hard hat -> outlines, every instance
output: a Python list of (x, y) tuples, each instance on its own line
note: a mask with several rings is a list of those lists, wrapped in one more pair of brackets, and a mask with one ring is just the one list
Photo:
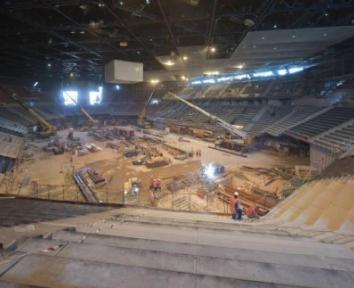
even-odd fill
[(234, 192), (234, 196), (239, 196), (239, 193), (238, 192)]

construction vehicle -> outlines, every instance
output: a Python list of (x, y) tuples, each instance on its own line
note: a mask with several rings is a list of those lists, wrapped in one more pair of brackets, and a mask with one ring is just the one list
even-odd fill
[(133, 165), (144, 165), (146, 161), (147, 157), (142, 157), (142, 158), (134, 160), (132, 162)]
[(74, 137), (74, 129), (72, 128), (70, 128), (67, 135), (67, 139), (74, 142), (79, 142), (80, 140), (80, 138), (78, 137)]
[(246, 133), (243, 131), (237, 128), (231, 124), (225, 121), (219, 117), (212, 114), (208, 112), (194, 104), (179, 96), (174, 93), (170, 92), (168, 92), (169, 95), (182, 102), (190, 107), (195, 110), (203, 114), (214, 121), (232, 135), (236, 136), (244, 140), (246, 139)]
[(38, 137), (42, 138), (46, 138), (55, 135), (56, 131), (56, 127), (47, 121), (45, 118), (32, 108), (28, 107), (20, 100), (15, 91), (9, 88), (5, 89), (2, 87), (0, 87), (4, 92), (8, 95), (17, 103), (31, 115), (37, 120), (40, 129), (37, 129), (36, 134)]
[(171, 162), (169, 158), (158, 156), (160, 157), (155, 157), (151, 159), (149, 159), (145, 162), (145, 166), (148, 168), (156, 168), (166, 166), (170, 164)]
[(125, 202), (132, 200), (137, 200), (141, 187), (141, 183), (139, 179), (136, 177), (132, 177), (134, 178), (129, 178), (127, 182), (124, 183), (124, 198)]
[(43, 150), (47, 152), (51, 152), (55, 155), (57, 155), (64, 154), (65, 150), (65, 143), (61, 142), (59, 138), (60, 137), (55, 136), (54, 139), (50, 140), (47, 145), (48, 146), (43, 147)]
[(78, 101), (77, 101), (72, 97), (71, 96), (68, 92), (66, 95), (66, 96), (70, 98), (73, 102), (74, 103), (79, 106), (80, 110), (89, 121), (91, 125), (96, 125), (100, 122), (99, 121), (95, 119), (90, 115), (86, 109), (85, 109), (80, 105), (79, 105)]
[(151, 93), (148, 99), (145, 103), (143, 108), (139, 115), (138, 120), (138, 126), (145, 129), (151, 128), (151, 124), (147, 122), (146, 121), (146, 116), (147, 108), (154, 94), (155, 90), (155, 88)]
[(139, 153), (140, 152), (136, 149), (131, 149), (125, 148), (124, 155), (125, 157), (129, 158), (137, 156)]

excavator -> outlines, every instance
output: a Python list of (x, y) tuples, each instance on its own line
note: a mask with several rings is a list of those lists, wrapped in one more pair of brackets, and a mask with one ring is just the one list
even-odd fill
[(36, 135), (41, 138), (47, 138), (51, 136), (55, 135), (57, 128), (46, 120), (45, 118), (32, 108), (29, 107), (24, 104), (17, 95), (15, 91), (12, 89), (8, 88), (0, 87), (0, 89), (4, 91), (6, 94), (23, 108), (31, 115), (36, 119), (41, 128), (39, 132), (37, 130)]

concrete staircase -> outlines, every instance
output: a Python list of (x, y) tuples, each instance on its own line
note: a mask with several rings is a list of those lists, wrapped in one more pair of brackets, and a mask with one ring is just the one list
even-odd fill
[(322, 235), (317, 232), (299, 235), (295, 235), (272, 224), (243, 224), (217, 215), (184, 213), (142, 209), (124, 208), (110, 211), (110, 216), (103, 219), (97, 217), (95, 221), (81, 223), (77, 221), (73, 227), (58, 230), (43, 237), (32, 237), (20, 242), (10, 258), (0, 262), (0, 287), (174, 287), (336, 287), (351, 287), (354, 282), (354, 254), (346, 246), (320, 243), (314, 238)]

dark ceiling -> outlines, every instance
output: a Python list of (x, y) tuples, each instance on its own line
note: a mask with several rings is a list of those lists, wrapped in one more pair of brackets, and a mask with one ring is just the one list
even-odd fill
[(1, 41), (0, 48), (0, 77), (2, 81), (21, 79), (51, 80), (60, 81), (71, 77), (99, 81), (103, 76), (103, 65), (111, 59), (129, 60), (143, 62), (146, 71), (165, 69), (154, 57), (178, 52), (176, 46), (202, 45), (218, 47), (217, 52), (209, 57), (228, 58), (249, 31), (261, 30), (348, 25), (354, 25), (354, 1), (292, 0), (34, 0), (30, 1), (3, 0), (0, 4)]

